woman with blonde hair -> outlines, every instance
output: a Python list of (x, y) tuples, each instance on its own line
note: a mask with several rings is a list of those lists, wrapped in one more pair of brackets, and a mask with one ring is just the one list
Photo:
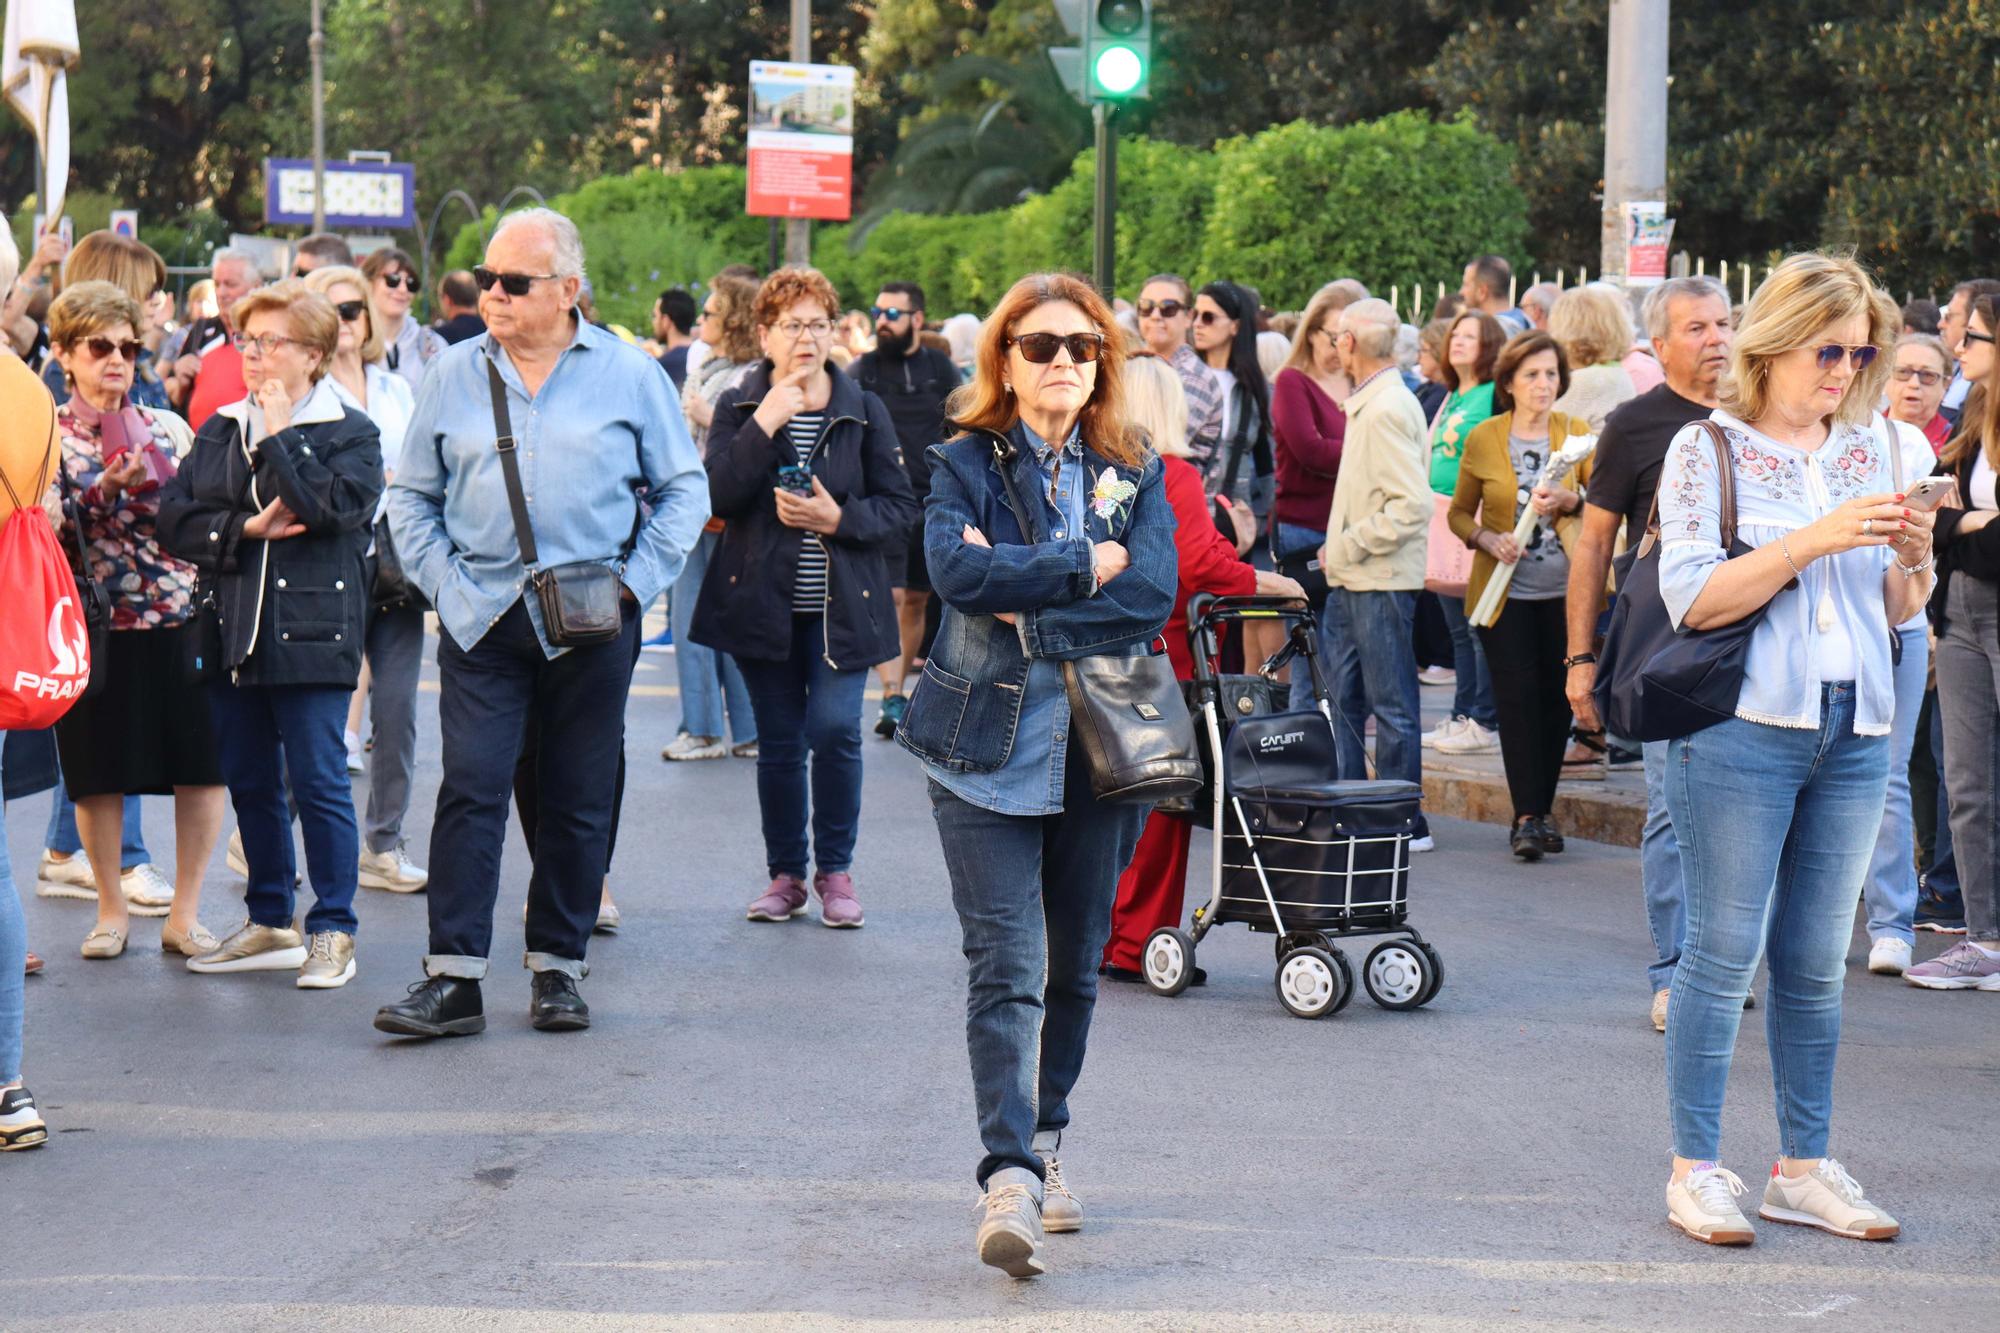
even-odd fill
[[(1750, 1244), (1755, 1234), (1735, 1203), (1744, 1183), (1718, 1164), (1724, 1093), (1746, 998), (1761, 957), (1769, 966), (1766, 1018), (1782, 1153), (1765, 1189), (1760, 1216), (1860, 1239), (1889, 1239), (1899, 1227), (1828, 1152), (1845, 958), (1884, 803), (1895, 702), (1892, 632), (1922, 608), (1932, 586), (1932, 513), (1906, 503), (1895, 478), (1902, 441), (1874, 414), (1901, 321), (1897, 307), (1853, 260), (1809, 252), (1786, 259), (1759, 288), (1735, 337), (1720, 407), (1673, 437), (1658, 486), (1660, 593), (1676, 630), (1712, 630), (1754, 617), (1734, 717), (1669, 741), (1666, 793), (1686, 881), (1686, 936), (1669, 992), (1666, 1059), (1674, 1158), (1666, 1196), (1671, 1225), (1709, 1244)], [(1735, 497), (1737, 555), (1727, 549), (1720, 519), (1728, 491)], [(1990, 749), (1991, 727), (1977, 741), (1982, 756)]]
[(1548, 319), (1548, 331), (1562, 347), (1569, 367), (1569, 387), (1552, 409), (1584, 427), (1585, 433), (1597, 434), (1611, 411), (1636, 395), (1636, 390), (1621, 361), (1635, 336), (1623, 296), (1591, 283), (1563, 293), (1555, 302)]
[(1143, 653), (1171, 615), (1176, 589), (1175, 519), (1164, 490), (1164, 467), (1129, 421), (1122, 333), (1100, 294), (1072, 274), (1036, 274), (1014, 283), (981, 329), (973, 381), (953, 395), (950, 414), (963, 433), (931, 450), (933, 485), (925, 517), (925, 553), (943, 613), (941, 627), (896, 740), (923, 760), (969, 966), (967, 1037), (984, 1155), (975, 1172), (985, 1196), (976, 1244), (981, 1260), (1019, 1278), (1043, 1273), (1043, 1232), (1079, 1230), (1083, 1211), (1065, 1184), (1056, 1155), (1069, 1115), (1067, 1097), (1080, 1074), (1119, 873), (1132, 856), (1145, 808), (1097, 800), (1064, 688), (1064, 660)]
[[(151, 331), (150, 306), (153, 297), (166, 286), (167, 269), (160, 255), (142, 242), (105, 230), (90, 233), (79, 240), (62, 263), (61, 289), (87, 282), (108, 282), (137, 301), (142, 314), (136, 327), (141, 349), (126, 396), (133, 406), (163, 411), (169, 407), (165, 387), (155, 370), (156, 355), (148, 343)], [(42, 375), (59, 405), (70, 395), (59, 360), (52, 356)]]

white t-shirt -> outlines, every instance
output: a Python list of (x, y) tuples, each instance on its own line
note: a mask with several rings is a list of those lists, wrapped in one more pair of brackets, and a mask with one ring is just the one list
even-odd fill
[(1982, 447), (1977, 456), (1970, 478), (1968, 501), (1974, 510), (2000, 510), (2000, 500), (1996, 500), (1996, 476)]
[(1233, 391), (1237, 381), (1233, 371), (1226, 369), (1220, 369), (1210, 366), (1209, 370), (1217, 384), (1223, 405), (1222, 422), (1222, 440), (1227, 441), (1231, 436), (1235, 424), (1234, 419), (1236, 407)]

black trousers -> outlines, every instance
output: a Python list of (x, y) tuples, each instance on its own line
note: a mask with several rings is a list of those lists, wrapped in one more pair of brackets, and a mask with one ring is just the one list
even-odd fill
[(1527, 601), (1509, 599), (1492, 627), (1478, 629), (1488, 659), (1498, 717), (1502, 756), (1515, 815), (1547, 815), (1552, 811), (1572, 717), (1565, 689), (1566, 622), (1564, 597)]
[(526, 926), (526, 966), (580, 977), (601, 894), (638, 623), (637, 607), (628, 606), (620, 639), (546, 658), (523, 603), (517, 603), (468, 651), (443, 632), (438, 652), (443, 771), (431, 843), (430, 948), (425, 964), (429, 975), (483, 978), (490, 949), (512, 779), (531, 724), (537, 737), (537, 833)]
[[(536, 855), (538, 822), (540, 803), (539, 772), (539, 741), (541, 729), (535, 715), (531, 710), (520, 757), (515, 768), (513, 787), (516, 813), (531, 860)], [(620, 827), (627, 772), (623, 728), (621, 724), (614, 797), (606, 855), (606, 874), (615, 851)], [(631, 657), (635, 668), (642, 648), (642, 637), (631, 635)]]

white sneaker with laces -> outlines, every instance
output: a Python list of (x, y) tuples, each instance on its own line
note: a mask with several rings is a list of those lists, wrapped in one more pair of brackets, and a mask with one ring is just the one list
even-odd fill
[(1410, 849), (1413, 853), (1426, 853), (1434, 851), (1436, 845), (1433, 836), (1428, 834), (1411, 840)]
[(1682, 1180), (1669, 1182), (1666, 1192), (1670, 1224), (1692, 1238), (1713, 1245), (1749, 1245), (1755, 1240), (1754, 1230), (1734, 1201), (1748, 1189), (1738, 1176), (1710, 1161), (1696, 1163)]
[(1808, 1174), (1788, 1177), (1775, 1165), (1759, 1213), (1762, 1218), (1783, 1223), (1815, 1227), (1843, 1237), (1867, 1240), (1893, 1240), (1901, 1230), (1895, 1218), (1866, 1200), (1862, 1188), (1835, 1159), (1823, 1158)]
[(86, 852), (79, 850), (65, 860), (57, 861), (45, 848), (38, 866), (36, 888), (37, 896), (47, 898), (68, 898), (96, 902), (97, 894), (94, 872)]
[(689, 733), (682, 733), (666, 746), (662, 753), (663, 759), (670, 761), (696, 761), (720, 759), (728, 755), (729, 749), (719, 737), (699, 737)]
[(989, 1179), (988, 1188), (976, 1206), (981, 1218), (977, 1234), (977, 1248), (981, 1261), (1019, 1279), (1037, 1276), (1047, 1272), (1043, 1256), (1044, 1232), (1041, 1209), (1029, 1185), (1021, 1182), (998, 1184)]
[(1911, 965), (1913, 953), (1911, 944), (1895, 937), (1881, 937), (1872, 942), (1868, 959), (1868, 969), (1872, 974), (1902, 976)]
[(175, 891), (172, 883), (151, 863), (143, 863), (121, 874), (120, 887), (132, 915), (144, 917), (160, 917), (168, 914), (173, 903)]
[(1423, 668), (1418, 673), (1419, 685), (1430, 686), (1439, 686), (1454, 685), (1456, 681), (1456, 669), (1434, 665)]
[(411, 862), (402, 846), (398, 845), (386, 852), (370, 852), (364, 847), (359, 858), (358, 883), (362, 887), (397, 893), (415, 893), (427, 887), (428, 873), (426, 869)]
[(1441, 740), (1457, 734), (1462, 727), (1470, 724), (1470, 719), (1460, 715), (1454, 715), (1446, 720), (1430, 731), (1423, 733), (1420, 739), (1421, 746), (1427, 748), (1436, 748)]
[(1494, 752), (1499, 749), (1498, 731), (1489, 730), (1469, 718), (1463, 720), (1463, 726), (1452, 735), (1440, 738), (1434, 746), (1440, 753), (1465, 754)]
[[(1055, 1141), (1045, 1145), (1039, 1142), (1033, 1148), (1044, 1164), (1044, 1192), (1041, 1210), (1043, 1229), (1048, 1234), (1072, 1233), (1082, 1230), (1083, 1208), (1080, 1200), (1071, 1192), (1064, 1179)], [(1038, 1132), (1036, 1139), (1043, 1139), (1043, 1134)]]

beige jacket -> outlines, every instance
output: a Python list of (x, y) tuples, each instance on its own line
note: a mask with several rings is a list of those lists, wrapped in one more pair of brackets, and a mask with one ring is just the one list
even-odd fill
[(1322, 563), (1327, 583), (1353, 591), (1421, 591), (1425, 581), (1427, 536), (1434, 508), (1428, 478), (1430, 443), (1422, 410), (1393, 366), (1351, 394), (1346, 403), (1346, 437), (1331, 506)]

